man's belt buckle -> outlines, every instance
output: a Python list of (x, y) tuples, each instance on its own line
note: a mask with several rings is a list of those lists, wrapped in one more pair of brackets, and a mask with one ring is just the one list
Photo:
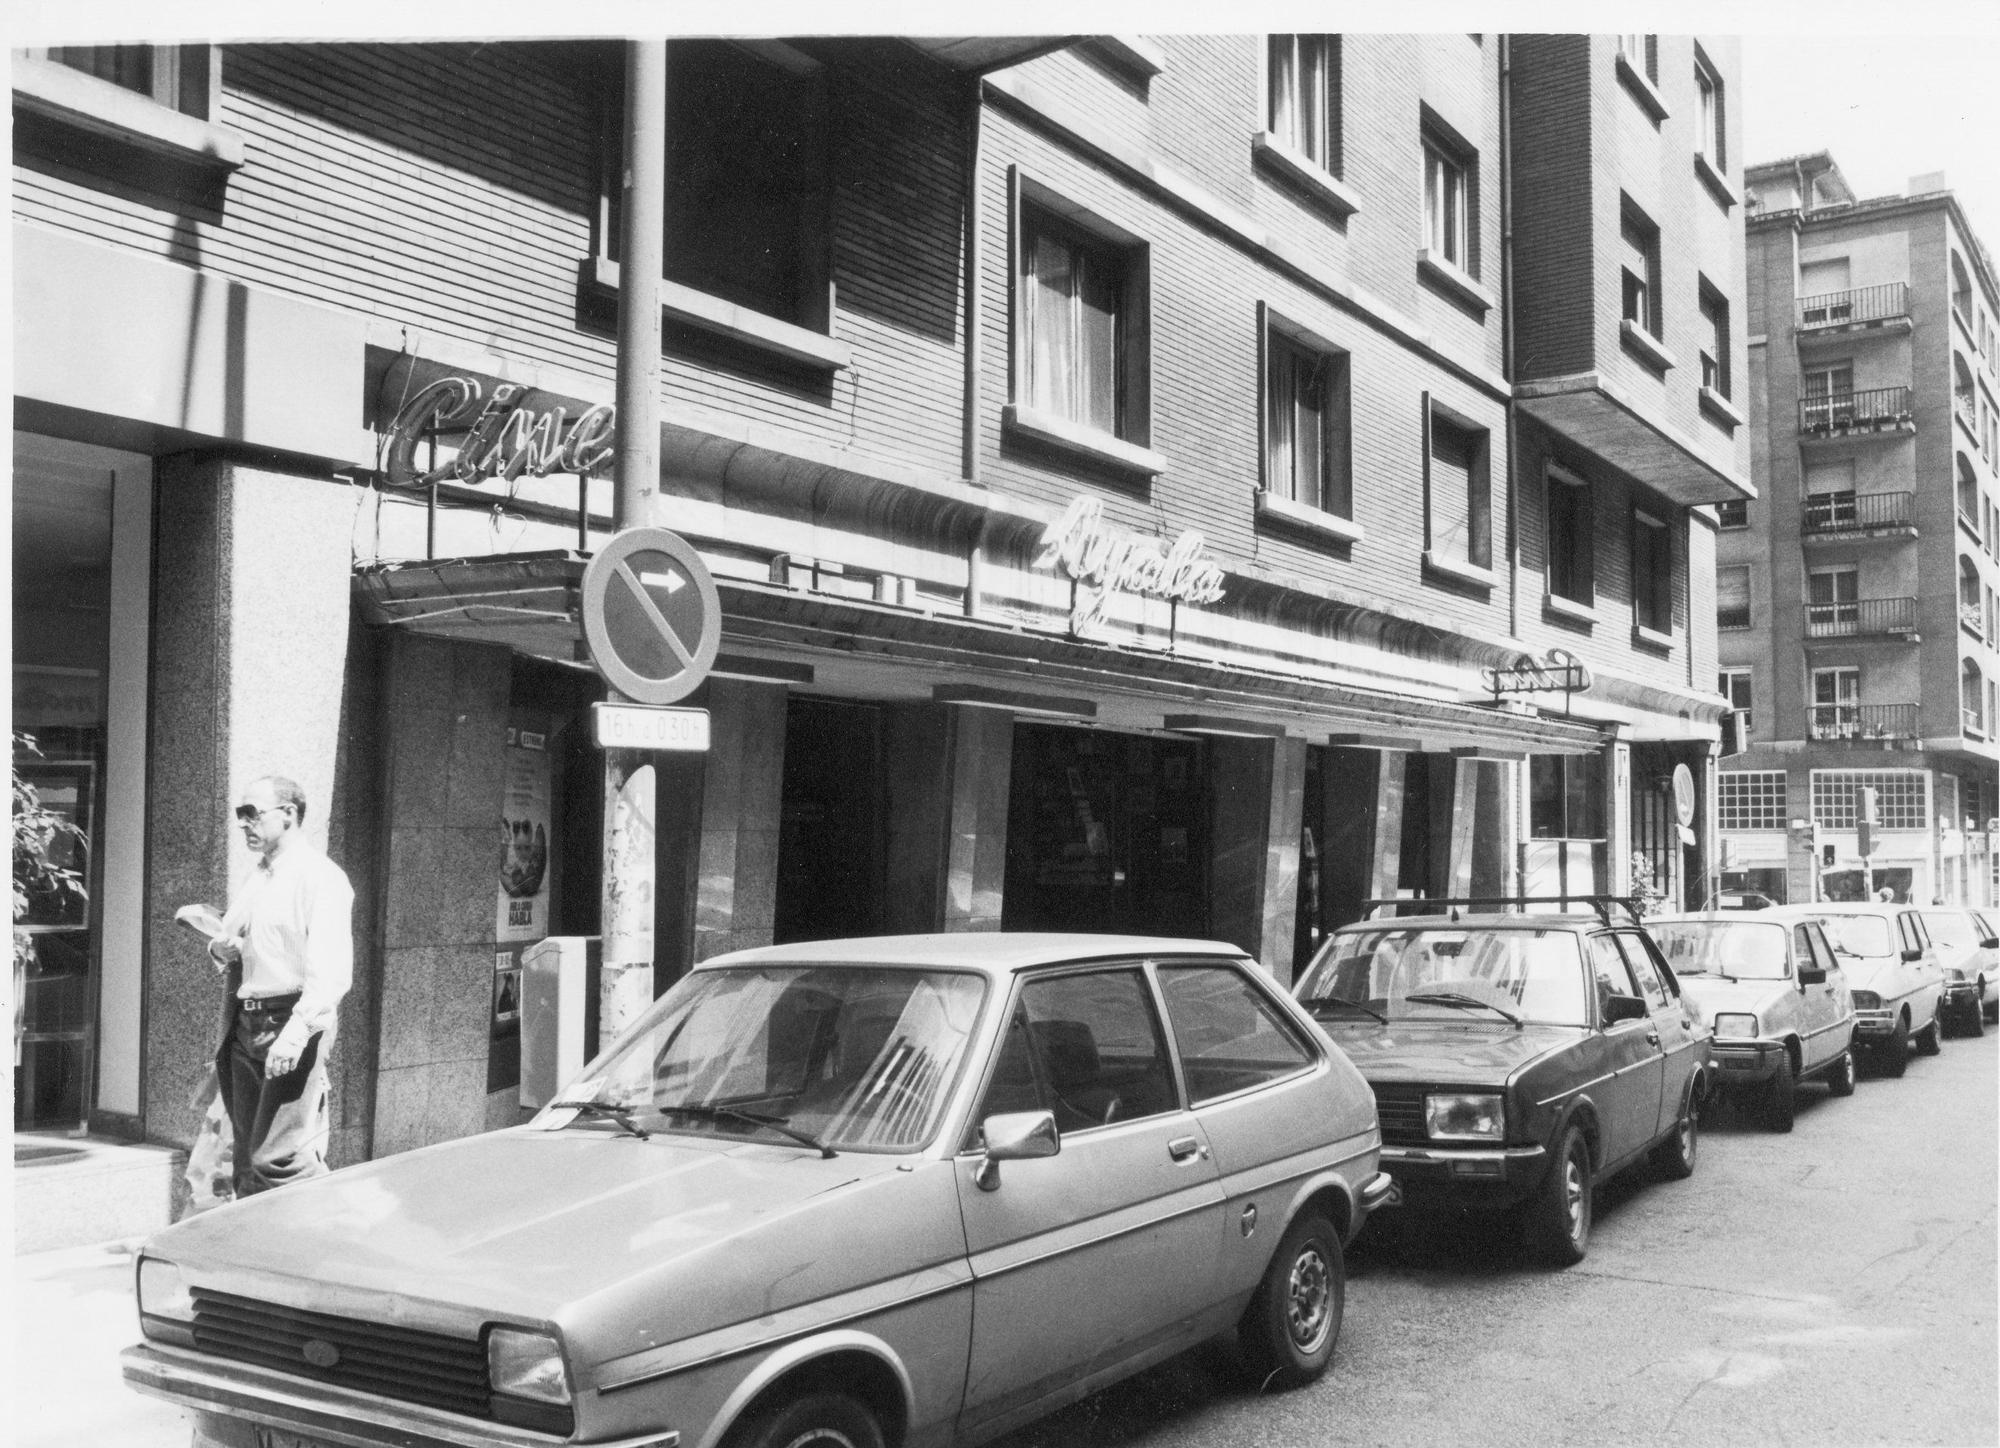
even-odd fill
[(296, 1004), (299, 998), (296, 994), (287, 996), (261, 998), (247, 997), (241, 999), (240, 1004), (243, 1011), (248, 1014), (272, 1013), (289, 1009)]

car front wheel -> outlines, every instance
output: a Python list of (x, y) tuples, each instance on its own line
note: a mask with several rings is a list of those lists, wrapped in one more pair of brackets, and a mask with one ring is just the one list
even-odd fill
[(1943, 1013), (1943, 1001), (1941, 997), (1929, 1025), (1915, 1035), (1915, 1042), (1918, 1053), (1925, 1056), (1935, 1056), (1940, 1054), (1943, 1029), (1942, 1019)]
[(1653, 1148), (1650, 1159), (1656, 1170), (1667, 1179), (1683, 1180), (1693, 1176), (1698, 1157), (1700, 1100), (1696, 1093), (1696, 1083), (1691, 1081), (1685, 1091), (1682, 1108), (1672, 1133)]
[(1345, 1271), (1339, 1233), (1325, 1217), (1309, 1213), (1295, 1220), (1285, 1234), (1238, 1326), (1238, 1348), (1248, 1373), (1263, 1387), (1290, 1388), (1308, 1384), (1323, 1374), (1331, 1359), (1344, 1315)]
[(1573, 1124), (1565, 1128), (1548, 1173), (1539, 1190), (1523, 1205), (1521, 1222), (1525, 1244), (1536, 1257), (1555, 1266), (1570, 1266), (1582, 1261), (1587, 1252), (1592, 1213), (1589, 1147), (1581, 1129)]
[(728, 1438), (729, 1448), (884, 1448), (885, 1440), (873, 1414), (858, 1401), (839, 1393), (817, 1392), (794, 1398), (755, 1418)]
[(1852, 1096), (1855, 1092), (1857, 1072), (1852, 1048), (1844, 1051), (1826, 1075), (1831, 1094), (1836, 1097)]

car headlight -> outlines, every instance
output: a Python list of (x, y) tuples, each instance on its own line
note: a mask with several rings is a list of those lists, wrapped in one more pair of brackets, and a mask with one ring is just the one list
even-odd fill
[(1425, 1101), (1427, 1134), (1435, 1139), (1480, 1140), (1501, 1140), (1504, 1136), (1504, 1115), (1503, 1098), (1496, 1094), (1453, 1093), (1428, 1095)]
[(1738, 1013), (1718, 1013), (1714, 1019), (1714, 1034), (1719, 1039), (1731, 1039), (1754, 1038), (1760, 1034), (1758, 1017), (1754, 1014)]
[(141, 1315), (181, 1322), (193, 1322), (194, 1308), (191, 1293), (178, 1267), (167, 1260), (141, 1256), (137, 1271), (137, 1299)]
[(496, 1326), (489, 1331), (487, 1342), (489, 1381), (493, 1391), (549, 1403), (568, 1404), (572, 1400), (559, 1342), (547, 1334), (520, 1329)]
[(1880, 1008), (1881, 1002), (1879, 994), (1871, 991), (1861, 990), (1852, 990), (1851, 995), (1852, 1003), (1857, 1010), (1871, 1010)]

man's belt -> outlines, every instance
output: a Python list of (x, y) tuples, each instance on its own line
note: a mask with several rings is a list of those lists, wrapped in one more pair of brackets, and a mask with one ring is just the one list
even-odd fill
[(273, 1013), (289, 1010), (297, 1004), (301, 998), (301, 993), (295, 992), (287, 995), (266, 997), (243, 997), (238, 1000), (238, 1008), (246, 1014), (258, 1014)]

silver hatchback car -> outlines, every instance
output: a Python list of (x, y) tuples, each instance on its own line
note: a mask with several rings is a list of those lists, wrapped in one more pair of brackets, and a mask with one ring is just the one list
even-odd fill
[(579, 1442), (628, 1448), (851, 1448), (981, 1442), (1230, 1328), (1261, 1381), (1304, 1383), (1328, 1366), (1344, 1312), (1343, 1247), (1390, 1192), (1370, 1089), (1306, 1016), (1236, 948), (1210, 942), (1067, 935), (986, 934), (868, 939), (772, 947), (715, 958), (688, 974), (532, 1122), (370, 1163), (213, 1211), (155, 1235), (137, 1264), (143, 1342), (123, 1355), (129, 1384), (195, 1410), (197, 1445), (385, 1444), (504, 1448)]

